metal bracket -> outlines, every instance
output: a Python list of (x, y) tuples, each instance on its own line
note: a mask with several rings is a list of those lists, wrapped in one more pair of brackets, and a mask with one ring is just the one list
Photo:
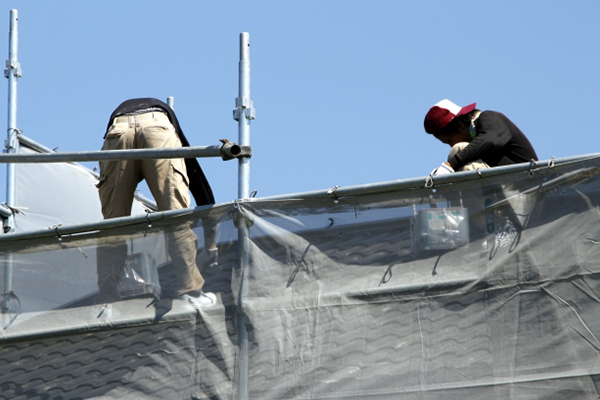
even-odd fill
[(250, 158), (252, 157), (252, 151), (251, 146), (242, 146), (235, 144), (237, 143), (230, 142), (226, 139), (222, 139), (220, 140), (223, 144), (221, 148), (221, 158), (225, 161), (237, 158), (245, 157)]
[(242, 112), (243, 112), (245, 117), (250, 120), (254, 120), (256, 117), (256, 112), (254, 108), (247, 108), (242, 111), (238, 109), (233, 110), (233, 118), (235, 121), (239, 121), (241, 111)]
[(256, 112), (253, 106), (253, 101), (246, 97), (237, 97), (235, 100), (236, 108), (233, 112), (233, 118), (235, 121), (239, 121), (241, 113), (243, 112), (245, 117), (250, 120), (254, 120), (256, 116)]
[(241, 108), (251, 108), (253, 107), (253, 103), (249, 98), (245, 97), (237, 97), (235, 100), (235, 102), (236, 108), (240, 109)]
[[(0, 217), (3, 218), (8, 218), (13, 215), (13, 212), (15, 212), (15, 208), (14, 210), (13, 208), (8, 206), (6, 203), (2, 203), (0, 206)], [(23, 213), (18, 209), (16, 209), (16, 213)]]
[(251, 146), (239, 146), (241, 150), (239, 156), (238, 154), (237, 158), (244, 157), (251, 158), (252, 156), (252, 150)]
[(9, 138), (5, 140), (5, 149), (7, 150), (14, 149), (18, 148), (18, 137), (22, 132), (20, 129), (16, 128), (12, 128), (8, 130), (8, 136)]
[(8, 69), (5, 69), (4, 74), (7, 79), (10, 75), (10, 71), (13, 70), (14, 72), (14, 76), (18, 78), (22, 76), (22, 71), (20, 65), (20, 63), (16, 61), (15, 62), (11, 62), (11, 60), (7, 60), (6, 63), (6, 68)]

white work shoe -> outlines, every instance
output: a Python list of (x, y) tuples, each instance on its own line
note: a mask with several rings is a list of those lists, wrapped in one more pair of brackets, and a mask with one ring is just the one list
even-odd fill
[(180, 300), (182, 300), (191, 304), (194, 306), (204, 306), (215, 305), (217, 301), (215, 293), (209, 293), (201, 292), (200, 296), (194, 296), (187, 294), (182, 295), (177, 298)]

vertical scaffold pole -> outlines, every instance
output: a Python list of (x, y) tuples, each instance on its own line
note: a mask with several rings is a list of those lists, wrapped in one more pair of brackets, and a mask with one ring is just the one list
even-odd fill
[[(239, 356), (237, 372), (237, 396), (239, 400), (247, 400), (249, 395), (249, 342), (247, 320), (244, 308), (248, 298), (249, 252), (249, 237), (247, 221), (241, 217), (238, 221), (238, 243), (240, 276), (241, 274), (237, 308), (237, 323), (239, 343)], [(249, 33), (243, 31), (240, 35), (239, 87), (239, 95), (236, 99), (236, 110), (234, 110), (234, 119), (238, 121), (238, 143), (242, 146), (250, 146), (250, 121), (255, 118), (255, 111), (253, 107), (253, 103), (250, 99), (250, 48)], [(238, 168), (238, 199), (243, 200), (250, 198), (250, 157), (240, 157)]]
[[(250, 146), (250, 121), (255, 118), (255, 111), (253, 107), (253, 103), (250, 99), (250, 48), (249, 33), (244, 32), (240, 34), (240, 50), (239, 73), (239, 96), (236, 100), (236, 114), (234, 118), (238, 121), (239, 146)], [(250, 195), (250, 157), (240, 157), (238, 171), (239, 176), (238, 187), (238, 199), (247, 199)]]
[[(18, 11), (14, 9), (10, 11), (9, 50), (9, 58), (6, 63), (5, 77), (8, 78), (8, 122), (7, 139), (5, 144), (7, 153), (18, 153), (18, 147), (17, 106), (17, 78), (21, 76), (21, 69), (18, 60)], [(3, 313), (10, 310), (10, 301), (13, 296), (13, 255), (9, 253), (5, 257), (4, 280), (1, 309)], [(11, 207), (15, 206), (15, 181), (16, 177), (15, 170), (15, 164), (7, 164), (7, 204)], [(4, 222), (4, 232), (7, 233), (14, 231), (14, 216), (10, 215)]]
[[(21, 76), (21, 69), (18, 60), (18, 11), (14, 9), (10, 12), (9, 49), (9, 58), (6, 63), (5, 75), (8, 79), (8, 120), (7, 140), (5, 144), (7, 153), (18, 153), (18, 147), (17, 108), (17, 78)], [(15, 205), (15, 164), (7, 164), (7, 203), (10, 207)], [(14, 229), (14, 225), (13, 216), (10, 216), (7, 223), (4, 228), (6, 232)]]

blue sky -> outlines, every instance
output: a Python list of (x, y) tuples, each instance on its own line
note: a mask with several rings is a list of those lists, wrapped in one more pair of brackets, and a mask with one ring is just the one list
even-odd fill
[[(191, 145), (214, 145), (223, 137), (237, 142), (237, 124), (232, 118), (238, 86), (239, 33), (251, 33), (252, 95), (257, 117), (251, 127), (251, 188), (259, 197), (424, 176), (446, 159), (449, 148), (423, 131), (423, 120), (428, 108), (445, 97), (462, 106), (477, 101), (478, 108), (504, 112), (528, 136), (541, 159), (598, 153), (597, 103), (600, 86), (600, 1), (349, 1), (333, 0), (311, 1), (58, 1), (6, 0), (0, 16), (0, 35), (6, 35), (0, 50), (8, 58), (9, 9), (19, 10), (19, 59), (24, 73), (18, 84), (18, 127), (30, 138), (63, 152), (99, 150), (109, 114), (121, 101), (135, 97), (175, 98), (175, 110)], [(201, 163), (211, 183), (218, 202), (229, 202), (237, 197), (237, 162), (202, 158)], [(6, 96), (0, 96), (0, 109), (6, 110)], [(0, 185), (5, 186), (5, 170), (1, 170)]]

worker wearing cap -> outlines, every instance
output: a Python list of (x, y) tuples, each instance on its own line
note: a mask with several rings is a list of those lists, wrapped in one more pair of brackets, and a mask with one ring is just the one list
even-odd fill
[(424, 123), (426, 132), (434, 135), (438, 140), (453, 147), (458, 144), (464, 142), (469, 143), (462, 150), (458, 151), (432, 173), (436, 175), (454, 172), (473, 162), (481, 162), (486, 164), (490, 167), (538, 160), (537, 154), (528, 139), (514, 123), (501, 113), (493, 111), (480, 111), (476, 109), (476, 103), (461, 107), (446, 99), (439, 102), (432, 107), (426, 115)]

